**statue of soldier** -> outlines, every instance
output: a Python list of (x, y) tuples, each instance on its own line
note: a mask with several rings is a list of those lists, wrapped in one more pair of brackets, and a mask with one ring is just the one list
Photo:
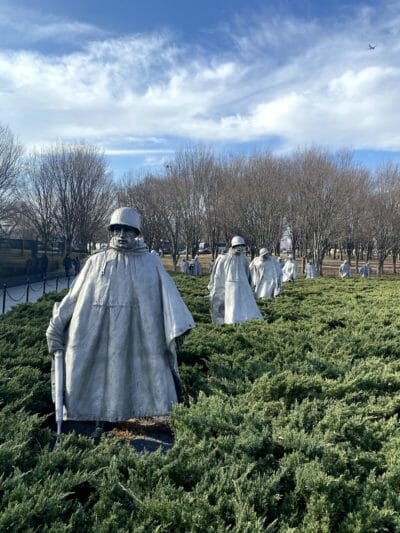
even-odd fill
[(316, 276), (317, 278), (318, 273), (317, 269), (315, 265), (312, 261), (311, 259), (308, 259), (305, 266), (305, 279), (314, 279)]
[(253, 319), (262, 319), (261, 313), (256, 303), (251, 287), (251, 279), (248, 260), (245, 254), (245, 240), (240, 236), (234, 236), (231, 241), (231, 246), (227, 254), (218, 256), (215, 262), (208, 287), (210, 292), (212, 320), (214, 324), (230, 324), (241, 323)]
[(165, 270), (158, 255), (152, 254), (139, 236), (141, 225), (139, 212), (131, 208), (123, 207), (113, 212), (108, 230), (112, 233), (108, 248), (93, 255), (89, 258), (61, 303), (56, 302), (47, 332), (48, 350), (52, 354), (63, 349), (65, 357), (64, 420), (96, 421), (101, 429), (101, 422), (121, 421), (136, 417), (148, 417), (168, 414), (179, 396), (179, 378), (175, 342), (195, 326), (192, 316), (182, 299), (172, 279)]
[(346, 259), (345, 259), (339, 268), (339, 276), (342, 278), (350, 278), (352, 277), (352, 273), (350, 264), (348, 260)]
[(297, 273), (298, 271), (296, 262), (292, 254), (289, 254), (287, 259), (284, 264), (282, 270), (283, 276), (282, 281), (285, 282), (294, 282), (297, 277)]
[(276, 297), (280, 290), (282, 274), (282, 270), (277, 260), (273, 258), (270, 252), (267, 248), (261, 248), (258, 257), (254, 258), (250, 265), (251, 276), (256, 298), (263, 298), (272, 299)]
[(359, 272), (362, 278), (370, 278), (372, 274), (372, 270), (371, 266), (369, 262), (366, 262), (363, 266), (359, 268)]

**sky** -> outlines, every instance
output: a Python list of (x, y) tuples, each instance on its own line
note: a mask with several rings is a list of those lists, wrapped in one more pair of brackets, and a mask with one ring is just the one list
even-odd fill
[(69, 143), (82, 142), (95, 145), (104, 153), (117, 180), (127, 173), (155, 172), (163, 168), (178, 150), (200, 144), (221, 153), (248, 154), (265, 149), (279, 155), (314, 146), (334, 151), (349, 148), (354, 154), (354, 161), (374, 169), (388, 161), (400, 162), (400, 1), (220, 0), (0, 0), (0, 124), (8, 126), (28, 152), (61, 142)]

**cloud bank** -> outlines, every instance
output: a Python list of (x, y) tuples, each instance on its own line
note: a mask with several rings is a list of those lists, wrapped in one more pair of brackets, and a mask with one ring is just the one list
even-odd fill
[[(22, 47), (0, 47), (0, 99), (1, 121), (9, 126), (29, 148), (58, 141), (84, 140), (95, 143), (113, 155), (142, 152), (148, 157), (172, 150), (169, 139), (210, 143), (273, 142), (282, 151), (316, 143), (335, 149), (345, 147), (363, 150), (400, 150), (398, 91), (400, 84), (400, 5), (388, 3), (379, 9), (357, 8), (340, 19), (302, 20), (287, 14), (259, 14), (252, 20), (233, 20), (219, 28), (219, 38), (225, 42), (225, 47), (179, 42), (172, 32), (134, 35), (111, 36), (94, 27), (77, 22), (50, 19), (29, 24), (34, 18), (33, 12), (22, 21), (26, 44)], [(60, 35), (67, 35), (78, 43), (73, 50), (61, 53), (33, 52), (28, 43), (39, 39), (47, 41), (60, 40)], [(2, 18), (3, 28), (12, 27), (14, 18)], [(377, 45), (374, 51), (367, 49), (370, 41)]]

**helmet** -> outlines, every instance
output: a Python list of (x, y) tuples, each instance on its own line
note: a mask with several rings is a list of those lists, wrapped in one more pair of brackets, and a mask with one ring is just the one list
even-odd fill
[(293, 258), (293, 254), (289, 254), (288, 257), (288, 259), (292, 260)]
[(259, 255), (261, 256), (268, 255), (270, 253), (268, 249), (266, 248), (261, 248), (259, 251)]
[(112, 214), (109, 226), (108, 227), (109, 231), (115, 225), (122, 225), (131, 227), (137, 229), (140, 233), (140, 228), (141, 224), (140, 217), (139, 213), (134, 209), (129, 207), (122, 207), (115, 210)]
[(245, 245), (245, 241), (244, 241), (243, 237), (239, 236), (234, 236), (231, 241), (231, 247), (240, 246), (240, 245), (243, 246)]

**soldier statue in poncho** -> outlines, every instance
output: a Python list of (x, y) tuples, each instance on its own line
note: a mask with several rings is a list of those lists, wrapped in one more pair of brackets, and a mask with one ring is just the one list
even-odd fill
[(49, 351), (53, 354), (58, 350), (64, 350), (64, 420), (95, 421), (122, 421), (135, 417), (144, 417), (168, 414), (178, 398), (179, 380), (175, 341), (190, 330), (195, 324), (172, 279), (165, 270), (158, 256), (149, 252), (140, 235), (140, 216), (134, 209), (124, 207), (113, 212), (109, 228), (112, 237), (108, 248), (90, 257), (61, 303), (55, 305), (47, 333)]
[(213, 267), (208, 286), (210, 293), (212, 322), (215, 324), (236, 324), (255, 319), (262, 319), (261, 313), (256, 303), (251, 287), (251, 278), (248, 259), (245, 254), (245, 240), (240, 236), (234, 236), (231, 241), (231, 246), (227, 254), (218, 256)]
[(258, 257), (254, 258), (250, 265), (250, 272), (256, 298), (267, 298), (271, 299), (276, 297), (280, 292), (282, 281), (282, 270), (280, 264), (272, 256), (270, 252), (267, 248), (261, 248)]

